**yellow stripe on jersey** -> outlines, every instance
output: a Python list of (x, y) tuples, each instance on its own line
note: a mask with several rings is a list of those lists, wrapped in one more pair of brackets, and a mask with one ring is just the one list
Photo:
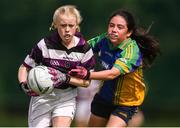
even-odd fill
[(131, 52), (129, 47), (127, 47), (126, 53), (124, 57), (127, 58), (131, 57), (130, 56), (130, 52)]
[(114, 65), (116, 68), (117, 66), (118, 70), (119, 68), (122, 74), (129, 73), (131, 69), (130, 70), (131, 66), (127, 63), (133, 58), (134, 58), (133, 54), (134, 54), (133, 44), (129, 44), (129, 45), (126, 50), (124, 57), (125, 58), (121, 58), (117, 60), (116, 61)]
[(118, 80), (117, 87), (115, 93), (114, 100), (114, 104), (118, 104), (120, 100), (121, 94), (121, 90), (123, 79), (123, 77), (120, 77)]
[[(121, 73), (125, 73), (123, 72), (128, 73), (130, 72), (127, 65), (123, 62), (118, 59), (118, 60), (115, 61), (115, 65), (119, 67), (120, 67)], [(122, 72), (122, 70), (123, 70), (123, 71)]]
[(132, 46), (134, 44), (129, 44), (129, 45), (126, 50), (126, 52), (124, 58), (126, 58), (131, 59), (133, 56), (133, 50), (134, 50)]

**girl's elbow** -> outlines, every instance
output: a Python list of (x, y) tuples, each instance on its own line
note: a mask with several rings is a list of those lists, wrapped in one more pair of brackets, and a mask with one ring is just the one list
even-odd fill
[(116, 78), (118, 76), (113, 75), (109, 75), (107, 78), (109, 79), (107, 80), (112, 80)]
[(116, 78), (120, 75), (120, 71), (118, 69), (114, 68), (113, 67), (113, 71), (112, 69), (108, 76), (109, 80), (112, 80)]

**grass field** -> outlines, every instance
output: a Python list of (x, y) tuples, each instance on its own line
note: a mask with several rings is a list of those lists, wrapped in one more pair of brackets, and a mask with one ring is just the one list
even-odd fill
[[(164, 114), (160, 114), (159, 116), (147, 115), (145, 117), (145, 121), (143, 127), (179, 127), (180, 125), (180, 121), (179, 123), (180, 118), (176, 116), (172, 116), (168, 114), (167, 113), (165, 117)], [(16, 112), (12, 113), (0, 112), (1, 113), (0, 116), (0, 127), (27, 127), (27, 114), (23, 113), (20, 113)], [(72, 125), (73, 127), (73, 124)]]
[[(1, 113), (0, 116), (0, 127), (27, 127), (27, 117), (26, 117), (27, 115), (20, 113), (15, 112), (13, 113), (0, 112)], [(15, 109), (14, 111), (16, 111)]]
[(151, 119), (145, 119), (144, 125), (142, 126), (147, 127), (179, 127), (180, 125), (180, 121), (179, 123), (180, 118), (173, 118), (169, 117), (171, 118), (163, 117), (155, 117)]

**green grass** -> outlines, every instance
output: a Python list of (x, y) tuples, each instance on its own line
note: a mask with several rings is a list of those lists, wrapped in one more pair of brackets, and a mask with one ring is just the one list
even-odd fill
[[(144, 121), (143, 127), (178, 127), (180, 126), (179, 117), (177, 116), (173, 116), (169, 114), (165, 113), (167, 114), (160, 114), (160, 112), (158, 116), (156, 115), (157, 116), (147, 115), (146, 113), (145, 119), (145, 123)], [(15, 110), (13, 110), (15, 111), (10, 113), (8, 112), (0, 112), (0, 127), (27, 127), (28, 122), (27, 121), (27, 114), (25, 113), (20, 113)]]
[[(18, 114), (17, 112), (10, 112), (12, 113), (4, 112), (0, 112), (0, 127), (27, 127), (28, 122), (27, 121), (27, 114), (21, 114), (23, 113)], [(14, 111), (16, 111), (15, 109)]]
[(145, 121), (143, 126), (146, 127), (179, 127), (180, 125), (179, 119), (180, 119), (179, 117), (172, 117), (167, 115), (166, 117), (164, 116), (153, 117), (151, 120), (151, 118), (147, 119), (145, 117)]

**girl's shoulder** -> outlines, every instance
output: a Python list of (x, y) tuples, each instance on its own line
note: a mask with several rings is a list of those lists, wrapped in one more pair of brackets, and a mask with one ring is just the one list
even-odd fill
[(99, 35), (94, 37), (89, 40), (88, 41), (88, 42), (92, 47), (96, 45), (94, 44), (100, 43), (107, 39), (107, 33), (103, 33)]

